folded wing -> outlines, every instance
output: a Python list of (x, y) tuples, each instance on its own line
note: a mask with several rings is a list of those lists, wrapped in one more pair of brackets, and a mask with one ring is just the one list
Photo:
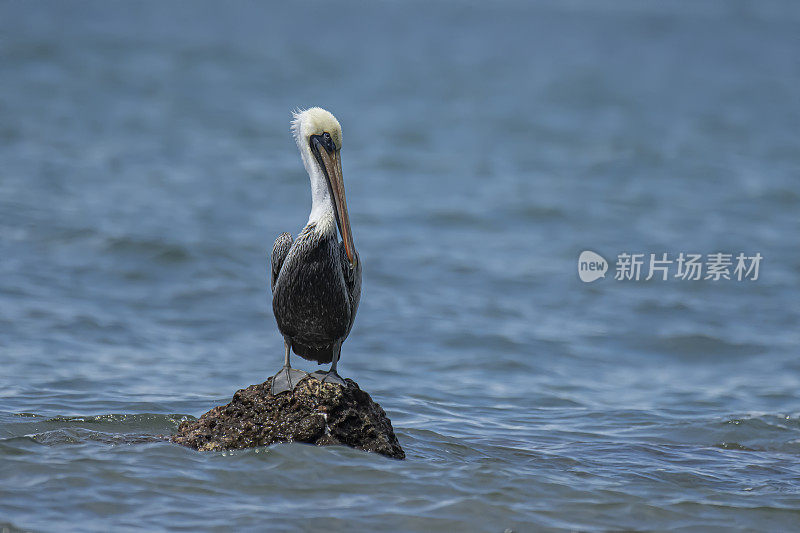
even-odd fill
[(280, 270), (286, 258), (293, 243), (293, 239), (290, 233), (284, 232), (278, 236), (273, 246), (271, 257), (271, 289), (274, 293), (274, 288), (280, 272)]

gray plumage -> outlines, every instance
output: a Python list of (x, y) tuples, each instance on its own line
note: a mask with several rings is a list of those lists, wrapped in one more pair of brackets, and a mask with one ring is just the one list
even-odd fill
[(274, 293), (274, 288), (282, 265), (290, 249), (293, 242), (293, 239), (290, 233), (284, 232), (278, 236), (273, 246), (271, 257), (271, 289)]
[(271, 282), (273, 297), (273, 310), (279, 329), (296, 354), (306, 359), (316, 361), (321, 364), (338, 360), (342, 344), (349, 334), (354, 321), (360, 300), (361, 286), (361, 261), (356, 252), (355, 268), (351, 267), (346, 255), (343, 243), (339, 242), (335, 231), (331, 234), (318, 232), (315, 224), (308, 224), (293, 242), (290, 234), (284, 232), (276, 239), (271, 256)]

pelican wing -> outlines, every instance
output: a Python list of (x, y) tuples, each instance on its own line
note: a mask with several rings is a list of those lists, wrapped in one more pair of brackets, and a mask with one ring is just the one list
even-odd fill
[(350, 301), (352, 311), (350, 324), (351, 328), (360, 302), (361, 291), (362, 269), (361, 261), (358, 252), (354, 250), (356, 267), (351, 267), (344, 243), (340, 241), (339, 246), (340, 262), (345, 283)]
[(293, 239), (290, 233), (284, 232), (278, 236), (273, 246), (271, 257), (271, 290), (274, 291), (275, 284), (277, 280), (282, 266), (286, 258), (293, 243)]

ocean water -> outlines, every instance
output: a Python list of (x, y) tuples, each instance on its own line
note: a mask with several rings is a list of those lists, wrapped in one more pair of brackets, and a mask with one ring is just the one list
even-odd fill
[[(232, 3), (0, 2), (0, 527), (3, 531), (264, 530), (282, 531), (787, 530), (800, 528), (800, 10), (793, 1), (366, 2)], [(328, 107), (344, 125), (343, 167), (355, 242), (364, 263), (363, 300), (339, 367), (384, 407), (408, 456), (402, 462), (350, 449), (287, 444), (230, 453), (200, 453), (154, 439), (276, 372), (282, 363), (282, 342), (271, 314), (266, 255), (278, 233), (302, 229), (311, 203), (308, 182), (288, 130), (291, 109), (313, 105)], [(652, 280), (615, 280), (615, 263), (620, 253), (677, 254), (762, 254), (758, 280)], [(576, 263), (583, 250), (596, 251), (610, 262), (605, 278), (583, 284)]]

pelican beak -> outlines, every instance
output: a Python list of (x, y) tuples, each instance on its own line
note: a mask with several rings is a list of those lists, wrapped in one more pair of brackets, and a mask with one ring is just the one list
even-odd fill
[(341, 163), (340, 152), (330, 140), (325, 140), (322, 136), (315, 135), (311, 137), (311, 148), (327, 179), (329, 189), (333, 199), (337, 225), (344, 244), (345, 252), (351, 267), (355, 268), (357, 262), (347, 207), (345, 193)]

